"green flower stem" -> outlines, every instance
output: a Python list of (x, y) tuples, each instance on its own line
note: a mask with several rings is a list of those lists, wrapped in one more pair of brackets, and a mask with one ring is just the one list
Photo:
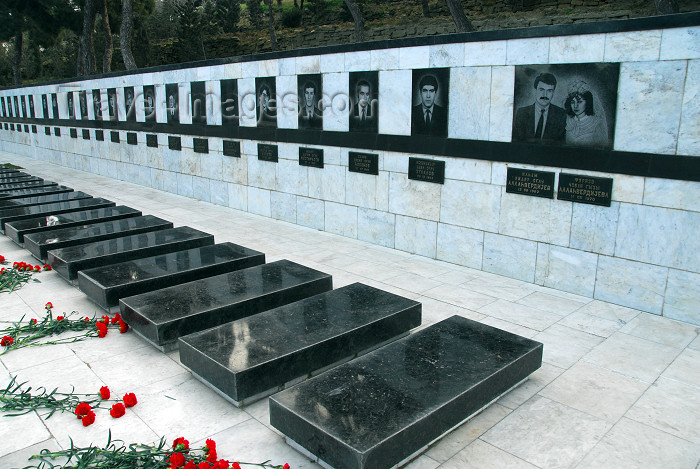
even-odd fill
[(13, 413), (5, 415), (8, 417), (16, 416), (43, 409), (49, 411), (45, 418), (49, 418), (57, 411), (64, 411), (73, 412), (78, 404), (82, 402), (88, 403), (92, 408), (99, 408), (100, 404), (111, 400), (102, 400), (99, 393), (85, 394), (81, 394), (72, 392), (68, 393), (58, 392), (57, 388), (51, 391), (49, 391), (42, 387), (36, 388), (36, 393), (32, 394), (32, 387), (23, 388), (27, 382), (18, 384), (14, 376), (8, 385), (4, 390), (0, 391), (0, 411)]

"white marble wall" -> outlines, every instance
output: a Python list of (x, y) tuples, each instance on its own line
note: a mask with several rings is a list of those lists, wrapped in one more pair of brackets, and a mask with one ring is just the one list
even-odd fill
[[(222, 139), (209, 137), (209, 154), (194, 153), (191, 136), (182, 136), (182, 151), (168, 150), (167, 136), (159, 135), (158, 149), (145, 147), (145, 133), (138, 131), (139, 146), (126, 145), (126, 132), (120, 132), (121, 145), (111, 143), (107, 130), (104, 142), (69, 138), (69, 127), (61, 128), (61, 138), (45, 136), (40, 125), (38, 135), (0, 131), (0, 149), (87, 171), (121, 179), (217, 204), (385, 246), (663, 315), (700, 325), (700, 183), (571, 170), (566, 171), (614, 178), (611, 207), (602, 207), (505, 193), (507, 164), (500, 162), (378, 151), (379, 176), (348, 172), (348, 148), (324, 147), (324, 169), (298, 166), (299, 144), (241, 141), (240, 159), (222, 155)], [(189, 103), (189, 81), (206, 81), (208, 125), (220, 125), (218, 79), (238, 78), (242, 126), (256, 126), (254, 97), (255, 76), (276, 76), (277, 96), (296, 91), (297, 74), (321, 73), (328, 112), (324, 115), (323, 130), (345, 131), (349, 128), (342, 94), (347, 90), (350, 71), (378, 70), (381, 95), (379, 133), (397, 135), (410, 135), (411, 68), (450, 67), (450, 137), (510, 142), (515, 66), (520, 64), (594, 62), (621, 62), (615, 150), (700, 156), (700, 27), (673, 29), (441, 45), (305, 56), (97, 79), (79, 83), (87, 90), (100, 89), (105, 104), (107, 88), (118, 88), (119, 114), (123, 120), (123, 87), (155, 84), (159, 123), (164, 121), (164, 83), (179, 83), (181, 103)], [(408, 180), (408, 157), (434, 158), (446, 162), (444, 185)], [(36, 113), (41, 114), (40, 95), (58, 91), (61, 117), (67, 117), (66, 91), (74, 90), (70, 83), (5, 91), (4, 96), (33, 94)], [(258, 161), (258, 143), (278, 144), (279, 163)], [(295, 104), (277, 114), (279, 128), (297, 129)], [(558, 173), (561, 168), (512, 165)], [(182, 106), (181, 123), (190, 122)]]

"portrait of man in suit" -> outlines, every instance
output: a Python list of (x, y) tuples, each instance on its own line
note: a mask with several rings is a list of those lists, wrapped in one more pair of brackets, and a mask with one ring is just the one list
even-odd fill
[(79, 102), (81, 117), (82, 120), (87, 120), (88, 116), (87, 97), (87, 91), (84, 90), (79, 92)]
[(221, 112), (223, 125), (239, 126), (238, 98), (238, 88), (236, 79), (220, 80), (221, 98)]
[(377, 72), (355, 72), (350, 74), (350, 91), (352, 107), (349, 130), (363, 132), (378, 132), (378, 76)]
[(116, 109), (117, 101), (117, 92), (115, 88), (111, 88), (107, 90), (108, 109), (108, 113), (109, 119), (113, 121), (117, 120), (117, 107)]
[[(411, 135), (423, 135), (447, 137), (448, 118), (447, 109), (447, 85), (449, 78), (445, 79), (439, 76), (448, 74), (450, 70), (438, 69), (414, 70), (414, 104), (411, 119)], [(441, 87), (441, 82), (446, 85)]]
[[(48, 107), (48, 99), (46, 94), (45, 94), (41, 96), (41, 98), (43, 117), (45, 119), (49, 118)], [(3, 102), (3, 110), (4, 108), (4, 100)]]
[(276, 101), (276, 94), (275, 77), (257, 77), (256, 82), (257, 96), (258, 100), (256, 108), (258, 126), (277, 127)]
[(59, 111), (57, 95), (56, 93), (52, 93), (51, 97), (52, 111), (52, 115), (54, 119), (58, 119), (59, 117)]
[(319, 102), (321, 98), (321, 92), (320, 88), (317, 84), (321, 79), (320, 75), (300, 75), (298, 78), (298, 99), (299, 103), (298, 122), (299, 129), (322, 129), (322, 113), (319, 107)]
[(152, 85), (143, 86), (143, 101), (145, 120), (147, 122), (156, 122), (155, 92), (155, 87)]
[(93, 109), (95, 120), (102, 120), (102, 112), (101, 93), (99, 89), (93, 89), (92, 92)]
[(178, 91), (178, 84), (166, 84), (166, 115), (168, 123), (179, 123)]
[(74, 105), (74, 101), (73, 92), (68, 92), (67, 99), (68, 111), (68, 115), (69, 119), (73, 119), (75, 116), (74, 112), (75, 110)]
[(551, 103), (557, 86), (557, 79), (551, 72), (539, 73), (535, 79), (533, 85), (535, 91), (534, 98), (534, 103), (518, 108), (515, 114), (513, 124), (512, 141), (518, 141), (552, 143), (564, 143), (565, 139), (567, 114), (564, 109)]

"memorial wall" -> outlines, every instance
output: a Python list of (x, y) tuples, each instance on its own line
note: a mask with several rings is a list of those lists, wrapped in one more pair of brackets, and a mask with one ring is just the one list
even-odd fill
[(690, 322), (700, 324), (700, 87), (700, 13), (608, 22), (483, 32), (345, 45), (258, 55), (102, 75), (81, 80), (39, 84), (0, 90), (0, 149), (380, 245)]

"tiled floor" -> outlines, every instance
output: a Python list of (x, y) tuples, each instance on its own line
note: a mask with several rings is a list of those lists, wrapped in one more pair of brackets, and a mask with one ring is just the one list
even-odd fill
[[(699, 328), (619, 306), (409, 254), (86, 173), (0, 153), (0, 162), (18, 163), (31, 173), (175, 222), (175, 226), (188, 225), (214, 234), (217, 242), (230, 241), (265, 252), (268, 261), (286, 258), (332, 274), (335, 287), (359, 281), (418, 300), (423, 303), (423, 326), (457, 314), (544, 342), (544, 364), (529, 380), (436, 444), (409, 465), (410, 469), (514, 467), (533, 468), (696, 468), (700, 459), (700, 349)], [(71, 414), (56, 414), (48, 420), (34, 413), (0, 420), (0, 468), (25, 467), (28, 457), (44, 448), (54, 449), (71, 445), (105, 444), (108, 434), (125, 441), (149, 443), (182, 436), (200, 447), (207, 437), (216, 440), (220, 456), (230, 460), (288, 462), (295, 469), (319, 467), (286, 445), (281, 435), (270, 427), (266, 399), (240, 410), (192, 377), (179, 363), (177, 352), (162, 354), (133, 334), (110, 334), (104, 339), (18, 350), (0, 356), (0, 386), (5, 387), (12, 375), (33, 386), (89, 393), (106, 384), (116, 393), (135, 392), (140, 403), (119, 420), (99, 412), (95, 424), (86, 428)], [(82, 315), (102, 314), (82, 293), (51, 272), (38, 274), (41, 283), (28, 284), (16, 292), (0, 294), (0, 320), (8, 321), (42, 314), (45, 302), (52, 301), (57, 313), (77, 311)], [(28, 253), (3, 236), (0, 240), (0, 253), (10, 261), (31, 260)]]

